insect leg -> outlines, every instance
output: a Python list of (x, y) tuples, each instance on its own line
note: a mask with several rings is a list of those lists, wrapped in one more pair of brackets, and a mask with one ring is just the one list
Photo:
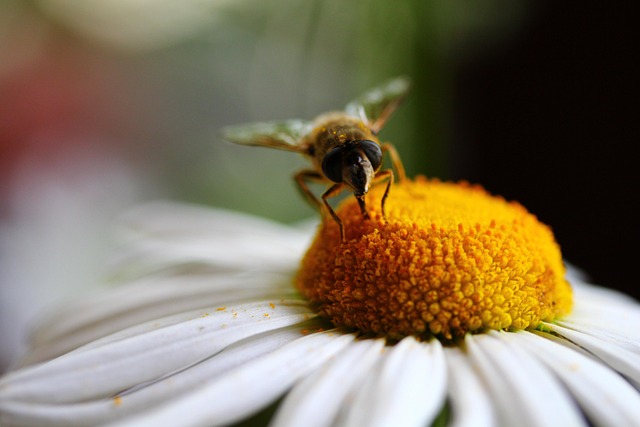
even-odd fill
[(342, 183), (338, 183), (333, 185), (321, 195), (322, 203), (318, 198), (311, 190), (307, 184), (308, 181), (317, 182), (326, 182), (326, 179), (319, 172), (312, 170), (303, 170), (298, 172), (293, 176), (301, 191), (312, 205), (318, 209), (324, 217), (325, 212), (322, 208), (323, 204), (327, 211), (338, 225), (340, 230), (341, 241), (344, 241), (344, 228), (341, 220), (329, 203), (327, 199), (336, 196), (342, 191), (344, 187)]
[(338, 215), (335, 212), (327, 200), (328, 198), (336, 196), (343, 190), (344, 186), (342, 183), (336, 183), (324, 192), (321, 197), (327, 210), (339, 227), (340, 232), (341, 242), (344, 241), (344, 227), (342, 222)]
[(362, 214), (365, 219), (370, 219), (369, 215), (366, 209), (365, 198), (365, 196), (363, 195), (361, 196), (355, 196), (359, 205), (360, 209)]
[[(388, 143), (384, 143), (380, 145), (383, 152), (388, 152), (391, 159), (392, 165), (396, 171), (398, 176), (398, 182), (402, 182), (406, 177), (405, 170), (402, 162), (395, 148), (392, 144)], [(386, 198), (386, 192), (385, 195)]]
[(382, 217), (386, 222), (385, 203), (391, 186), (394, 181), (394, 174), (392, 169), (388, 169), (379, 172), (376, 176), (376, 181), (380, 181), (388, 178), (387, 185), (385, 191), (381, 200), (381, 205)]
[(322, 204), (316, 195), (310, 189), (307, 184), (308, 181), (317, 182), (326, 182), (325, 178), (321, 174), (314, 170), (303, 170), (298, 172), (293, 176), (299, 188), (310, 204), (320, 211), (321, 211)]

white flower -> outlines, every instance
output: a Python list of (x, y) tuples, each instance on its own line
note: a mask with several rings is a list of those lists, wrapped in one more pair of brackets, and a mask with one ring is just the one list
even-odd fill
[(449, 346), (436, 339), (420, 341), (410, 337), (393, 342), (332, 326), (318, 315), (290, 284), (311, 236), (309, 229), (288, 227), (236, 213), (176, 205), (153, 204), (128, 215), (128, 250), (114, 267), (119, 285), (73, 303), (45, 319), (33, 337), (33, 346), (22, 367), (0, 378), (0, 425), (65, 426), (107, 424), (130, 425), (208, 426), (223, 425), (246, 419), (283, 397), (270, 424), (276, 426), (424, 426), (439, 418), (445, 425), (468, 426), (563, 426), (580, 425), (625, 426), (640, 425), (640, 304), (624, 295), (589, 284), (571, 269), (568, 278), (575, 292), (573, 313), (532, 331), (467, 334), (462, 342)]

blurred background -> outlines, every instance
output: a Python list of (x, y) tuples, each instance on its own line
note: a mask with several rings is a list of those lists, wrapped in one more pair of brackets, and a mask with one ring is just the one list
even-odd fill
[(638, 140), (637, 98), (632, 94), (637, 85), (637, 21), (624, 2), (611, 6), (573, 2), (485, 0), (479, 2), (371, 1), (199, 0), (2, 0), (0, 12), (0, 373), (24, 347), (25, 329), (49, 305), (100, 284), (103, 265), (112, 248), (111, 229), (117, 214), (138, 203), (160, 198), (224, 207), (291, 222), (316, 215), (298, 194), (290, 175), (306, 163), (300, 156), (279, 151), (231, 145), (219, 140), (219, 129), (225, 125), (264, 120), (312, 117), (328, 110), (338, 109), (368, 88), (400, 73), (410, 76), (415, 87), (380, 135), (396, 145), (410, 175), (422, 174), (447, 180), (468, 180), (523, 205), (552, 227), (568, 261), (585, 270), (594, 282), (640, 296), (634, 269), (638, 252), (636, 166), (635, 144)]

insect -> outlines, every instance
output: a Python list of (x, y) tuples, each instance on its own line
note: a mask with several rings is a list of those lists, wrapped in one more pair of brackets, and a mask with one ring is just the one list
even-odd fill
[[(385, 219), (384, 205), (394, 178), (393, 169), (382, 170), (383, 154), (388, 152), (393, 167), (397, 172), (399, 182), (405, 178), (404, 168), (395, 148), (389, 143), (381, 143), (376, 135), (409, 92), (409, 80), (403, 77), (398, 77), (372, 89), (346, 105), (344, 111), (324, 113), (312, 121), (292, 120), (254, 123), (223, 128), (223, 137), (230, 142), (244, 145), (268, 147), (300, 153), (312, 162), (312, 168), (299, 171), (294, 176), (296, 183), (309, 202), (322, 212), (323, 206), (339, 226), (341, 241), (345, 238), (343, 223), (327, 199), (337, 196), (346, 188), (352, 189), (364, 218), (369, 219), (365, 201), (365, 196), (372, 185), (386, 179), (387, 185), (381, 201), (382, 214)], [(331, 184), (319, 199), (309, 188), (310, 181)]]

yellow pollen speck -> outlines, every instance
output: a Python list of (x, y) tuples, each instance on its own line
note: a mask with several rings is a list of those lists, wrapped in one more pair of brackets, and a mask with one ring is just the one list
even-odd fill
[(386, 202), (386, 223), (382, 218), (380, 205), (385, 185), (375, 186), (367, 197), (367, 208), (372, 220), (364, 220), (354, 197), (348, 198), (336, 211), (344, 223), (345, 241), (341, 243), (337, 224), (330, 220), (324, 221), (302, 262), (295, 282), (299, 290), (317, 306), (319, 313), (335, 324), (396, 338), (409, 335), (438, 337), (447, 340), (459, 338), (467, 332), (479, 332), (490, 329), (522, 330), (536, 328), (541, 321), (550, 321), (571, 311), (573, 292), (564, 278), (565, 271), (560, 250), (550, 229), (519, 204), (490, 195), (483, 188), (465, 183), (445, 183), (420, 177), (393, 186)]
[(120, 396), (116, 396), (112, 399), (114, 406), (119, 407), (122, 403), (122, 397)]
[(269, 303), (269, 306), (273, 309), (275, 309), (275, 304), (273, 303)]
[(215, 310), (217, 311), (226, 311), (226, 307), (220, 307)]

